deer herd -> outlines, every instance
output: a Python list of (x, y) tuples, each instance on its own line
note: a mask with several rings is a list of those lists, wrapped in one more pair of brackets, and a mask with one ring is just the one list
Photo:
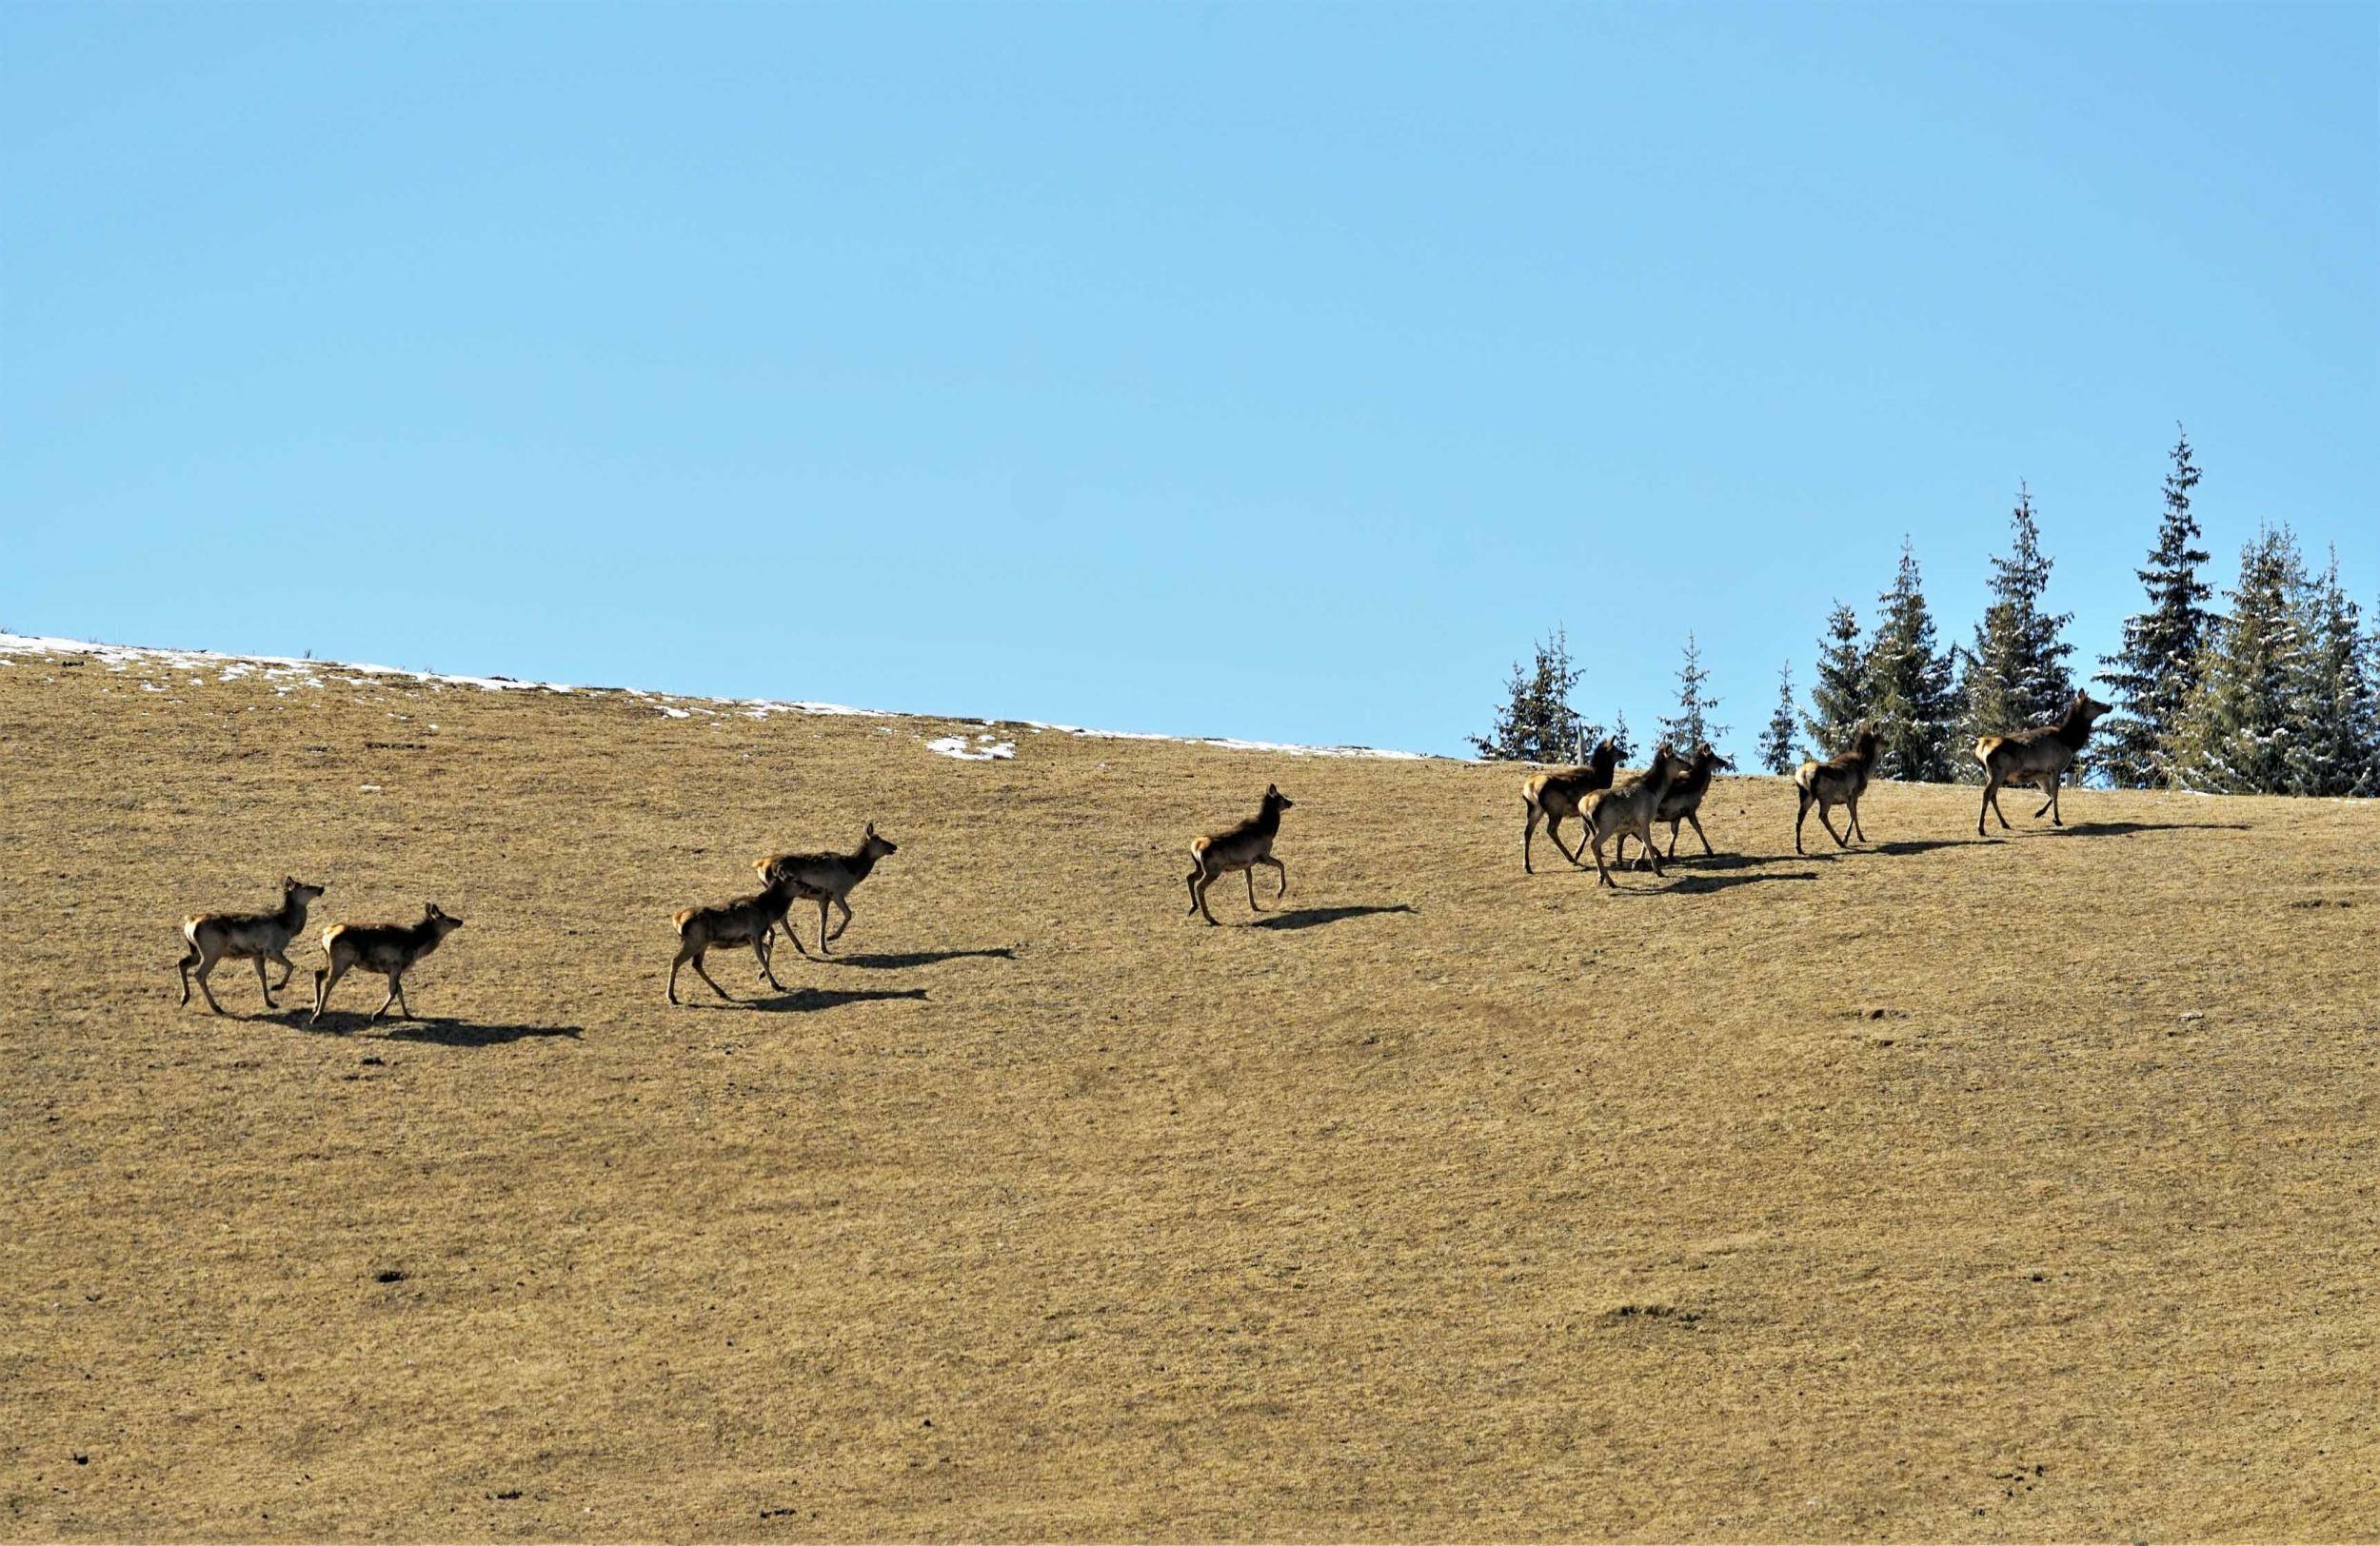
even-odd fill
[[(1616, 747), (1607, 739), (1583, 766), (1537, 772), (1524, 780), (1523, 867), (1533, 874), (1532, 842), (1541, 821), (1558, 851), (1577, 868), (1591, 850), (1600, 885), (1617, 888), (1611, 870), (1625, 869), (1628, 839), (1639, 842), (1637, 864), (1661, 876), (1663, 859), (1674, 859), (1681, 826), (1691, 825), (1708, 856), (1714, 851), (1697, 815), (1716, 771), (1735, 765), (1703, 743), (1684, 757), (1664, 743), (1645, 772), (1618, 782)], [(705, 955), (715, 946), (749, 947), (764, 981), (783, 991), (773, 970), (773, 941), (780, 932), (807, 959), (790, 912), (796, 901), (818, 903), (821, 956), (852, 922), (848, 894), (899, 846), (870, 823), (854, 852), (781, 853), (752, 862), (761, 890), (716, 905), (684, 907), (671, 916), (679, 945), (670, 966), (666, 1001), (676, 1005), (679, 970), (688, 963), (721, 999), (734, 1001), (704, 969)], [(286, 953), (327, 887), (286, 877), (279, 906), (265, 912), (194, 914), (182, 922), (181, 1004), (188, 1005), (193, 980), (214, 1014), (224, 1014), (208, 980), (224, 959), (252, 961), (268, 1010), (296, 970)], [(2060, 826), (2059, 789), (2107, 705), (2078, 690), (2057, 723), (1977, 740), (1973, 753), (1986, 774), (1976, 832), (1986, 836), (1986, 814), (2011, 827), (1997, 799), (2001, 788), (2032, 786), (2047, 795), (2039, 812)], [(402, 978), (463, 923), (432, 902), (416, 923), (331, 923), (319, 936), (327, 963), (315, 971), (311, 1021), (319, 1021), (338, 981), (352, 969), (386, 978), (388, 991), (373, 1021), (394, 1006), (410, 1019)], [(1255, 816), (1193, 841), (1189, 913), (1218, 923), (1205, 900), (1213, 882), (1235, 871), (1244, 875), (1251, 910), (1261, 912), (1253, 875), (1259, 865), (1275, 872), (1277, 902), (1287, 893), (1287, 870), (1273, 849), (1291, 801), (1269, 783)], [(1812, 808), (1839, 848), (1867, 840), (1858, 810), (1883, 745), (1874, 723), (1862, 723), (1845, 752), (1805, 763), (1795, 772), (1795, 852), (1803, 854), (1803, 825)], [(1582, 828), (1574, 846), (1562, 842), (1561, 824), (1575, 819)], [(1836, 805), (1844, 808), (1846, 831), (1837, 832), (1830, 816)], [(1661, 823), (1669, 827), (1666, 856), (1655, 837)], [(267, 963), (281, 967), (280, 981), (268, 981)], [(828, 932), (829, 906), (842, 920)]]

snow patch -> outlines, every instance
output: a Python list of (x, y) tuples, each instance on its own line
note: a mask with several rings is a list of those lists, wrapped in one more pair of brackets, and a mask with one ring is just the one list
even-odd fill
[(966, 737), (953, 736), (941, 738), (925, 743), (928, 752), (959, 760), (971, 762), (1013, 759), (1015, 755), (1014, 742), (999, 742), (987, 734), (979, 734), (971, 746)]

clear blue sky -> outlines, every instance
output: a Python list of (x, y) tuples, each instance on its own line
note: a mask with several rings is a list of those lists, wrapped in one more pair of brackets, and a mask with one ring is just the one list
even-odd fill
[(2380, 591), (2380, 9), (2112, 6), (1429, 7), (75, 6), (0, 5), (0, 624), (22, 631), (1166, 731), (1458, 750), (1535, 634), (1563, 623), (1590, 668), (1583, 707), (1648, 725), (1696, 629), (1745, 750), (1790, 655), (1803, 682), (1831, 597), (1871, 605), (1911, 533), (1945, 629), (1964, 635), (2020, 478), (2031, 480), (2077, 642), (2095, 655), (2132, 606), (2176, 419), (2202, 449), (2201, 509), (2222, 569), (2261, 518), (2331, 542), (2368, 608)]

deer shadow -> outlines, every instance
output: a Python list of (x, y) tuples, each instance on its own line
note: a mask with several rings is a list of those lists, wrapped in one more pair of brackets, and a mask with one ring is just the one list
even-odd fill
[(482, 1047), (501, 1045), (527, 1039), (559, 1037), (576, 1041), (583, 1039), (583, 1026), (478, 1023), (452, 1017), (384, 1018), (378, 1021), (366, 1010), (326, 1011), (318, 1023), (311, 1019), (311, 1010), (285, 1009), (267, 1018), (307, 1034), (345, 1037), (367, 1030), (378, 1022), (387, 1026), (381, 1039), (461, 1047)]
[[(1682, 853), (1674, 858), (1664, 851), (1662, 861), (1665, 867), (1677, 866), (1706, 872), (1735, 871), (1754, 867), (1770, 862), (1755, 856), (1735, 853), (1715, 853), (1711, 854)], [(1628, 863), (1633, 866), (1636, 862), (1633, 852)], [(1591, 864), (1582, 867), (1593, 869)]]
[(396, 1024), (385, 1033), (385, 1039), (423, 1042), (454, 1047), (481, 1047), (500, 1045), (526, 1039), (558, 1037), (579, 1041), (583, 1035), (583, 1027), (551, 1025), (505, 1025), (475, 1023), (452, 1017), (423, 1018)]
[(1982, 840), (1901, 840), (1874, 845), (1871, 851), (1882, 854), (1897, 856), (1920, 854), (1946, 848), (1973, 845)]
[(1662, 886), (1657, 894), (1698, 895), (1732, 889), (1738, 886), (1775, 882), (1810, 882), (1819, 879), (1815, 871), (1794, 871), (1735, 874), (1722, 876), (1685, 874)]
[(780, 997), (749, 1000), (715, 1001), (686, 1000), (686, 1006), (704, 1009), (749, 1010), (776, 1013), (810, 1013), (856, 1002), (897, 1000), (924, 1001), (928, 996), (924, 988), (840, 990), (804, 987)]
[(870, 969), (905, 969), (956, 960), (978, 959), (1015, 960), (1015, 947), (990, 947), (992, 948), (827, 956), (814, 956), (810, 958), (823, 962)]
[(1400, 903), (1390, 905), (1356, 905), (1333, 907), (1306, 908), (1270, 914), (1250, 923), (1252, 927), (1280, 930), (1294, 930), (1321, 926), (1350, 919), (1389, 914), (1410, 914), (1416, 910), (1410, 905)]
[[(2128, 836), (2142, 832), (2176, 830), (2213, 830), (2245, 831), (2253, 830), (2249, 824), (2234, 823), (2196, 823), (2089, 822), (2069, 824), (2061, 830), (2075, 836)], [(2061, 829), (2053, 827), (2048, 830), (2053, 833)]]

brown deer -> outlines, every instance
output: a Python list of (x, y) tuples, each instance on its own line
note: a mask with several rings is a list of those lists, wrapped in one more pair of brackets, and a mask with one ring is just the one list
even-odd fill
[(1237, 870), (1245, 874), (1251, 909), (1261, 912), (1253, 888), (1253, 869), (1259, 864), (1270, 866), (1278, 875), (1277, 901), (1286, 893), (1286, 869), (1270, 852), (1279, 829), (1281, 812), (1294, 807), (1292, 802), (1268, 783), (1258, 814), (1222, 831), (1193, 840), (1194, 868), (1186, 878), (1191, 900), (1189, 913), (1202, 915), (1211, 925), (1218, 924), (1205, 902), (1207, 887), (1221, 875)]
[(1813, 804), (1816, 804), (1821, 823), (1840, 847), (1848, 847), (1848, 840), (1834, 829), (1828, 814), (1836, 803), (1848, 807), (1847, 828), (1863, 842), (1867, 841), (1858, 817), (1858, 803), (1867, 788), (1881, 748), (1881, 738), (1871, 722), (1863, 721), (1854, 735), (1852, 749), (1825, 761), (1806, 760), (1794, 776), (1799, 797), (1795, 836), (1796, 854), (1805, 853), (1802, 842), (1803, 823)]
[[(181, 1004), (188, 1005), (193, 970), (201, 991), (214, 1014), (225, 1013), (212, 995), (207, 980), (220, 959), (248, 959), (254, 961), (267, 1010), (277, 1009), (272, 994), (286, 987), (295, 969), (285, 953), (289, 942), (304, 930), (309, 903), (323, 895), (327, 887), (284, 878), (281, 905), (273, 911), (253, 914), (219, 913), (189, 916), (181, 926), (188, 950), (179, 962), (182, 984)], [(279, 984), (267, 982), (266, 961), (278, 963), (284, 971)]]
[[(1698, 822), (1698, 807), (1707, 793), (1716, 769), (1724, 768), (1732, 772), (1736, 764), (1705, 743), (1698, 743), (1663, 797), (1654, 816), (1654, 823), (1668, 823), (1672, 831), (1665, 859), (1674, 860), (1681, 823), (1691, 824), (1704, 845), (1707, 856), (1715, 852)], [(1623, 833), (1615, 847), (1615, 864), (1625, 864)], [(1645, 857), (1640, 854), (1636, 867), (1644, 868)]]
[[(773, 885), (780, 875), (787, 879), (791, 897), (819, 902), (822, 955), (828, 953), (827, 945), (845, 931), (853, 915), (846, 900), (851, 890), (867, 878), (879, 861), (899, 851), (896, 842), (879, 836), (872, 823), (868, 823), (859, 848), (848, 854), (827, 852), (776, 855), (755, 860), (753, 867), (764, 885)], [(807, 954), (787, 916), (782, 926), (799, 953)], [(830, 935), (826, 930), (828, 904), (840, 908), (841, 922)]]
[(2062, 779), (2092, 734), (2096, 719), (2112, 710), (2112, 705), (2092, 699), (2079, 688), (2058, 723), (2005, 735), (1984, 735), (1976, 741), (1973, 753), (1985, 769), (1986, 779), (1977, 825), (1978, 836), (1987, 836), (1983, 819), (1986, 810), (1997, 817), (2004, 831), (2011, 828), (1997, 799), (2000, 787), (2032, 785), (2046, 791), (2048, 799), (2035, 816), (2051, 815), (2053, 825), (2063, 826), (2058, 802)]
[(786, 914), (799, 890), (790, 874), (781, 871), (771, 874), (762, 892), (719, 905), (683, 908), (672, 917), (681, 943), (672, 963), (666, 996), (669, 1003), (677, 1004), (675, 986), (680, 967), (690, 961), (698, 975), (724, 1000), (731, 998), (706, 973), (704, 958), (711, 947), (749, 943), (760, 964), (761, 974), (771, 987), (783, 992), (783, 984), (773, 977), (771, 942), (774, 931), (782, 924), (789, 940), (795, 936)]
[(1548, 833), (1567, 861), (1583, 868), (1581, 856), (1561, 843), (1557, 830), (1564, 819), (1578, 817), (1580, 803), (1593, 793), (1611, 787), (1617, 760), (1616, 744), (1608, 737), (1595, 748), (1587, 766), (1537, 772), (1524, 781), (1524, 873), (1534, 873), (1531, 858), (1532, 838), (1541, 819), (1546, 823)]
[(322, 944), (330, 964), (315, 973), (315, 1004), (309, 1023), (318, 1022), (339, 979), (354, 966), (387, 978), (389, 995), (369, 1019), (376, 1021), (394, 1003), (406, 1019), (413, 1018), (402, 991), (402, 975), (438, 946), (463, 921), (445, 913), (432, 902), (426, 904), (425, 916), (417, 924), (332, 924), (322, 933)]
[(1661, 873), (1661, 861), (1652, 837), (1652, 823), (1662, 800), (1684, 769), (1673, 747), (1663, 743), (1647, 770), (1631, 781), (1594, 795), (1581, 814), (1597, 868), (1599, 884), (1616, 888), (1603, 856), (1604, 842), (1625, 835), (1637, 836), (1657, 878)]

